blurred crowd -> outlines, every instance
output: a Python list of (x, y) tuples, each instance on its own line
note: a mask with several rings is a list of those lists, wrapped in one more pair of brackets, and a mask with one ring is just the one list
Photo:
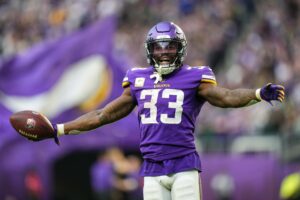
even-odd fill
[(273, 107), (265, 103), (242, 109), (226, 109), (212, 108), (207, 104), (200, 115), (197, 129), (198, 133), (229, 133), (233, 134), (247, 133), (251, 134), (264, 133), (278, 133), (287, 135), (300, 134), (300, 15), (300, 2), (296, 0), (267, 0), (263, 1), (255, 0), (165, 0), (73, 0), (0, 0), (0, 60), (10, 56), (24, 51), (33, 45), (44, 40), (54, 39), (83, 27), (110, 13), (115, 13), (118, 17), (118, 30), (115, 37), (116, 53), (127, 55), (135, 65), (146, 66), (146, 57), (143, 43), (147, 32), (158, 21), (171, 20), (180, 26), (184, 31), (188, 40), (188, 51), (186, 63), (190, 65), (210, 65), (214, 71), (219, 85), (230, 88), (257, 88), (269, 82), (285, 85), (286, 91), (286, 100), (282, 105)]
[(131, 154), (126, 156), (122, 150), (116, 147), (112, 147), (107, 149), (104, 153), (100, 153), (98, 158), (96, 162), (92, 165), (90, 173), (93, 196), (95, 200), (131, 200), (142, 199), (143, 178), (139, 176), (139, 171), (141, 163), (141, 159), (135, 155)]

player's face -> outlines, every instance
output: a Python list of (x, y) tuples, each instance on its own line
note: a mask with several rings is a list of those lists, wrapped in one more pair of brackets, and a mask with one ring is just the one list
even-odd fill
[(177, 54), (178, 48), (179, 43), (174, 41), (163, 41), (161, 42), (157, 42), (153, 43), (153, 49), (152, 47), (153, 53), (153, 57), (158, 64), (168, 64), (173, 63), (176, 58)]

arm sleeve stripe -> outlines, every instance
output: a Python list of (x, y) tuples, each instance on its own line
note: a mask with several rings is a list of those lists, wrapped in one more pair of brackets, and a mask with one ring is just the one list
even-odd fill
[(211, 83), (215, 85), (217, 85), (217, 82), (215, 80), (207, 79), (201, 79), (201, 83)]
[(130, 85), (130, 82), (123, 82), (122, 85), (123, 89), (124, 88)]

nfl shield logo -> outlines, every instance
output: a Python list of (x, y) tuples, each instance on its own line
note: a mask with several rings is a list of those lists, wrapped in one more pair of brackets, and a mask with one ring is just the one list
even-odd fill
[(31, 129), (33, 129), (34, 128), (36, 123), (34, 119), (30, 118), (28, 118), (26, 122), (26, 128)]

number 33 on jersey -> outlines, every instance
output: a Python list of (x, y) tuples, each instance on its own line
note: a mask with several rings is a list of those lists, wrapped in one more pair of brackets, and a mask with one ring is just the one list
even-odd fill
[(161, 78), (152, 67), (144, 68), (135, 68), (128, 70), (122, 85), (124, 87), (130, 87), (132, 96), (136, 102), (138, 107), (138, 113), (139, 123), (141, 130), (142, 146), (149, 142), (168, 141), (172, 144), (177, 146), (176, 141), (181, 141), (181, 145), (185, 141), (188, 143), (193, 141), (194, 126), (196, 118), (199, 113), (204, 101), (197, 96), (198, 87), (202, 82), (216, 84), (215, 76), (211, 69), (205, 66), (199, 67), (193, 67), (186, 65), (184, 65), (172, 73)]

